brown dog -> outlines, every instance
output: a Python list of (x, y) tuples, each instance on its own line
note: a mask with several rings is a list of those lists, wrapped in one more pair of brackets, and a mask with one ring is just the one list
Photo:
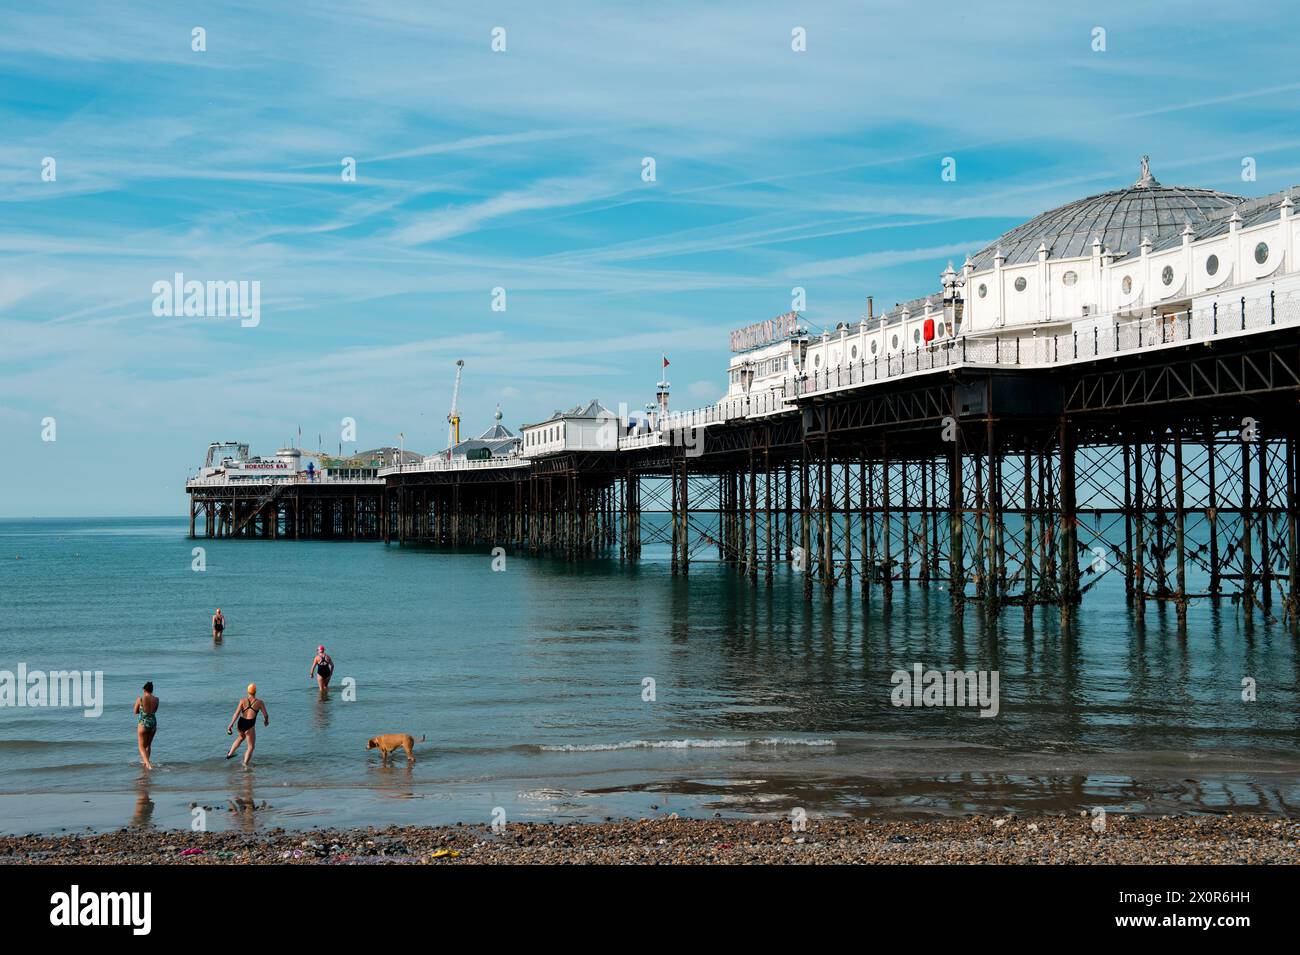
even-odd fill
[(404, 749), (409, 763), (414, 763), (413, 747), (416, 742), (424, 742), (427, 737), (423, 736), (417, 741), (411, 734), (401, 733), (390, 733), (379, 735), (368, 740), (366, 750), (379, 749), (381, 753), (382, 763), (386, 765), (390, 754), (400, 748)]

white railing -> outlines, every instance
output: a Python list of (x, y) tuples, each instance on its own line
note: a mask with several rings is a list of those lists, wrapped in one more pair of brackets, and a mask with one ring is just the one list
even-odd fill
[(631, 450), (661, 446), (666, 443), (666, 434), (661, 431), (649, 431), (620, 437), (619, 442), (619, 450)]
[(786, 378), (787, 397), (838, 391), (893, 378), (957, 366), (1002, 367), (1050, 367), (1174, 345), (1231, 337), (1275, 327), (1300, 325), (1300, 294), (1288, 292), (1251, 299), (1242, 297), (1226, 307), (1212, 305), (1170, 314), (1133, 318), (1124, 313), (1078, 318), (1086, 328), (1062, 334), (1034, 334), (980, 338), (962, 338), (821, 371), (801, 378)]
[(753, 417), (779, 413), (791, 410), (794, 406), (783, 391), (766, 391), (751, 396), (748, 416)]
[(444, 457), (427, 458), (418, 463), (382, 468), (378, 472), (381, 479), (390, 475), (409, 473), (417, 473), (527, 467), (532, 461), (526, 457), (510, 456), (477, 460), (469, 460), (459, 457), (448, 459)]
[(346, 478), (317, 473), (310, 481), (305, 473), (276, 477), (232, 478), (228, 475), (213, 476), (205, 478), (194, 477), (187, 480), (186, 487), (209, 487), (218, 486), (241, 487), (269, 487), (279, 485), (306, 484), (384, 484), (383, 478)]

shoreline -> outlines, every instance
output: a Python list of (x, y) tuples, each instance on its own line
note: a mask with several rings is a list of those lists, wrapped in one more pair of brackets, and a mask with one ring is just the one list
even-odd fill
[(1107, 816), (1103, 832), (1094, 831), (1092, 817), (1084, 815), (992, 816), (929, 820), (808, 819), (804, 831), (795, 831), (788, 820), (658, 818), (590, 823), (512, 823), (496, 834), (489, 825), (292, 830), (276, 829), (254, 833), (127, 828), (99, 834), (50, 836), (38, 834), (0, 837), (0, 865), (47, 864), (102, 865), (169, 864), (194, 865), (251, 864), (1248, 864), (1300, 864), (1300, 820), (1270, 816)]

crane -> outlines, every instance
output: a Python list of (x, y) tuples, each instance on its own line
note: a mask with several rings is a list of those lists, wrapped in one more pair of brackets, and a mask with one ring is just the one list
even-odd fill
[(464, 364), (464, 360), (456, 360), (456, 374), (450, 411), (446, 417), (449, 424), (449, 449), (460, 443), (459, 395)]

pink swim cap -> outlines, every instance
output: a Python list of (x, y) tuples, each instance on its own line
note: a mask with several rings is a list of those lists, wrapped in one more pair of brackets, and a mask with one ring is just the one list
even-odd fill
[(323, 645), (319, 646), (318, 647), (318, 652), (321, 653), (325, 652), (325, 648)]

